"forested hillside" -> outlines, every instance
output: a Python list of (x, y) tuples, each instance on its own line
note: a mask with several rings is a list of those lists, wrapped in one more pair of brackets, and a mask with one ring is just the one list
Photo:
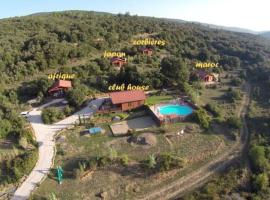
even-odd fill
[[(77, 76), (74, 81), (74, 91), (84, 91), (77, 96), (91, 93), (107, 91), (108, 85), (116, 83), (130, 83), (140, 85), (149, 85), (151, 89), (177, 85), (192, 96), (194, 85), (194, 80), (190, 79), (190, 75), (196, 61), (218, 62), (221, 67), (214, 70), (221, 71), (231, 71), (237, 69), (246, 69), (242, 76), (254, 84), (254, 98), (263, 98), (264, 105), (263, 109), (269, 109), (270, 67), (270, 42), (254, 35), (242, 33), (237, 33), (221, 30), (217, 30), (194, 24), (146, 17), (131, 16), (127, 13), (115, 15), (104, 13), (73, 11), (46, 13), (0, 20), (0, 140), (10, 140), (20, 151), (13, 157), (4, 157), (0, 159), (3, 174), (7, 172), (13, 174), (12, 178), (1, 179), (7, 182), (14, 182), (23, 176), (23, 170), (28, 171), (34, 163), (22, 167), (18, 164), (24, 158), (33, 153), (34, 142), (31, 132), (27, 127), (25, 120), (19, 117), (18, 111), (22, 111), (27, 100), (35, 98), (42, 100), (53, 81), (47, 79), (47, 75), (52, 72), (73, 73)], [(254, 154), (263, 154), (263, 161), (254, 164), (254, 173), (259, 175), (255, 181), (259, 189), (264, 189), (259, 183), (269, 172), (268, 168), (262, 166), (262, 162), (269, 162), (270, 156), (268, 146), (270, 125), (268, 116), (249, 120), (258, 120), (266, 128), (257, 133), (255, 125), (253, 130), (257, 137), (252, 138), (253, 145), (250, 159), (254, 159)], [(165, 40), (167, 45), (153, 47), (158, 54), (148, 58), (138, 55), (139, 47), (131, 45), (131, 39), (147, 37)], [(110, 62), (102, 57), (104, 51), (122, 51), (132, 58), (131, 62), (120, 72), (112, 68)], [(79, 107), (83, 101), (74, 102), (74, 107)], [(269, 182), (267, 177), (267, 186)]]

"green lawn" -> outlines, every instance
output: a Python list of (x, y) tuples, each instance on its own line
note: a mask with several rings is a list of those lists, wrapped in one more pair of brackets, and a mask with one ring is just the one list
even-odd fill
[(159, 95), (155, 95), (148, 97), (146, 101), (146, 104), (151, 105), (157, 104), (161, 102), (165, 102), (173, 99), (174, 97), (170, 95), (165, 95), (157, 96)]

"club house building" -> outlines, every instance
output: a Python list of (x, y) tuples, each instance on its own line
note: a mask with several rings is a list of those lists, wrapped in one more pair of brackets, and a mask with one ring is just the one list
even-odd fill
[(132, 90), (130, 91), (122, 91), (109, 93), (109, 98), (106, 100), (105, 100), (103, 105), (101, 106), (100, 111), (125, 111), (134, 109), (139, 107), (145, 104), (146, 96), (144, 92), (145, 91), (137, 90)]

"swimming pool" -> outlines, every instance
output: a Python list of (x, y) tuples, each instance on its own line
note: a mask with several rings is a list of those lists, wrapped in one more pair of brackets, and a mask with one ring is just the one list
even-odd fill
[(191, 114), (193, 111), (194, 110), (190, 107), (186, 105), (182, 105), (166, 104), (168, 105), (160, 106), (159, 109), (159, 113), (163, 115), (169, 115), (174, 114), (184, 116)]

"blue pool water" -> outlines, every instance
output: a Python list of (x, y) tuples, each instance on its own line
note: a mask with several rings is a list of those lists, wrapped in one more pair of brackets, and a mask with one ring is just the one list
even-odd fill
[(169, 115), (173, 114), (185, 116), (191, 114), (193, 111), (194, 110), (190, 107), (186, 105), (177, 105), (170, 104), (163, 106), (159, 107), (159, 112), (164, 115)]

